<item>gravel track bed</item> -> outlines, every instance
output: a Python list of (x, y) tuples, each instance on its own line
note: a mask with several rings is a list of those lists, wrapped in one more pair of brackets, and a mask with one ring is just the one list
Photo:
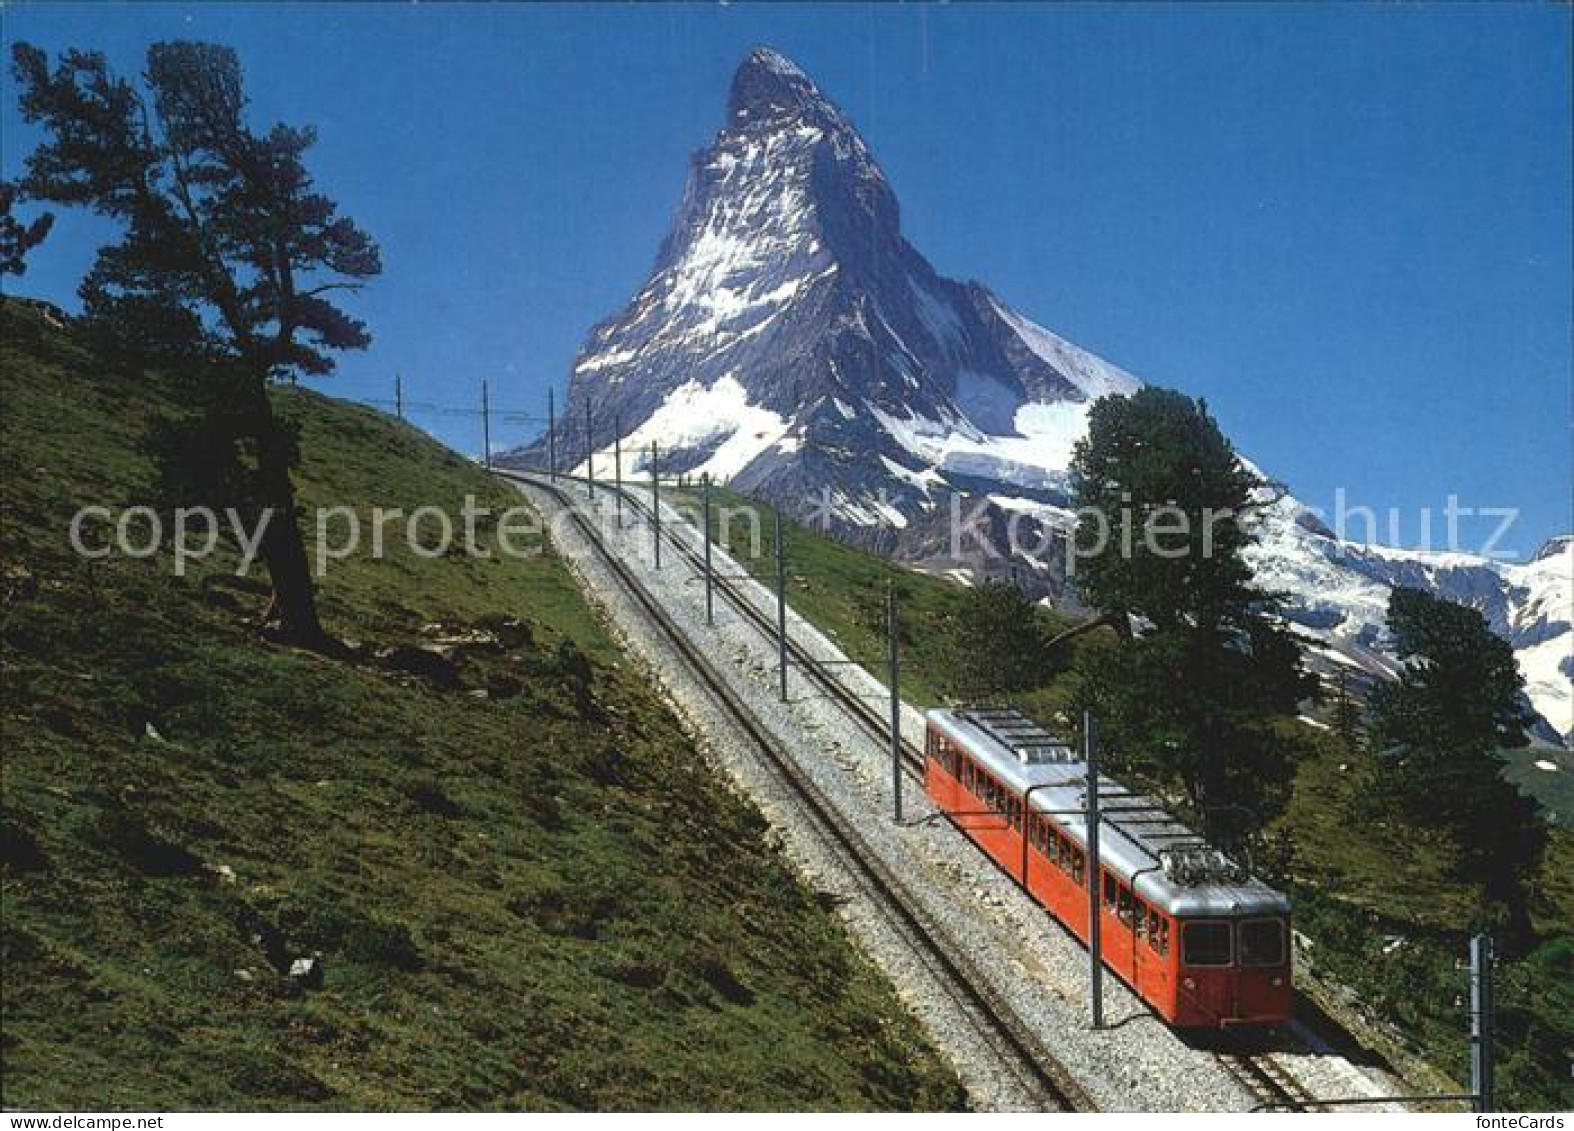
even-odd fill
[[(716, 594), (714, 627), (705, 626), (703, 581), (669, 545), (655, 569), (650, 526), (628, 506), (619, 530), (607, 490), (586, 501), (583, 488), (563, 482), (579, 499), (578, 507), (691, 640), (697, 641), (744, 701), (843, 817), (854, 818), (870, 850), (892, 867), (951, 938), (965, 940), (969, 958), (1101, 1110), (1246, 1110), (1261, 1102), (1205, 1049), (1193, 1047), (1163, 1024), (1112, 975), (1105, 975), (1105, 1030), (1090, 1030), (1087, 1019), (1087, 957), (1085, 949), (941, 817), (912, 778), (903, 781), (904, 825), (893, 825), (890, 750), (851, 720), (845, 709), (790, 666), (788, 703), (779, 702), (775, 643)], [(765, 767), (721, 705), (684, 667), (662, 635), (595, 556), (552, 494), (524, 485), (520, 487), (547, 518), (554, 543), (713, 756), (764, 811), (794, 862), (818, 889), (835, 894), (852, 931), (957, 1070), (977, 1108), (1018, 1111), (1036, 1105), (1023, 1083), (1000, 1065), (966, 1014), (810, 822), (788, 787)], [(1392, 1095), (1394, 1084), (1320, 1047), (1307, 1033), (1290, 1033), (1272, 1055), (1312, 1096)], [(845, 660), (837, 645), (788, 608), (788, 634), (816, 659)], [(884, 712), (886, 686), (858, 666), (841, 664), (828, 672)], [(775, 621), (775, 594), (750, 579), (731, 584)], [(698, 548), (700, 533), (663, 502), (663, 529)], [(922, 747), (923, 715), (903, 705), (903, 737)], [(734, 579), (746, 571), (714, 546), (713, 569)]]

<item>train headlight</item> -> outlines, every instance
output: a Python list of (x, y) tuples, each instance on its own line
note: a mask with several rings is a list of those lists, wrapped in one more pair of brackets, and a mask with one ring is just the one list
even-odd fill
[(1277, 976), (1272, 979), (1272, 986), (1275, 988), (1279, 988), (1284, 985), (1282, 977)]
[(1196, 986), (1194, 979), (1188, 977), (1183, 980), (1183, 986), (1188, 990), (1195, 990)]

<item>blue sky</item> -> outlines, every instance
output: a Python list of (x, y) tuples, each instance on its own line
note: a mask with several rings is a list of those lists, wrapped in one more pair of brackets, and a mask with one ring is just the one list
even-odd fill
[[(389, 397), (396, 370), (414, 402), (473, 405), (484, 377), (500, 406), (541, 412), (548, 383), (560, 387), (587, 328), (623, 304), (643, 279), (680, 198), (688, 156), (720, 127), (729, 75), (750, 46), (766, 42), (797, 60), (854, 119), (901, 198), (905, 234), (946, 275), (983, 280), (1023, 313), (1147, 379), (1206, 397), (1237, 446), (1312, 505), (1331, 509), (1340, 487), (1351, 503), (1401, 511), (1400, 542), (1417, 541), (1420, 507), (1440, 513), (1450, 492), (1468, 505), (1522, 508), (1506, 544), (1522, 553), (1574, 523), (1572, 491), (1570, 10), (1553, 6), (966, 6), (58, 5), (5, 6), (4, 38), (103, 49), (123, 72), (139, 70), (148, 43), (173, 37), (223, 40), (242, 52), (256, 122), (316, 123), (322, 136), (311, 163), (321, 185), (382, 242), (386, 272), (354, 305), (377, 337), (370, 352), (345, 356), (329, 390), (351, 397)], [(76, 307), (75, 286), (109, 230), (93, 218), (66, 212), (16, 289)], [(20, 123), (8, 74), (3, 96), (3, 175), (13, 176), (35, 135)], [(426, 414), (420, 421), (467, 452), (480, 448), (478, 423), (463, 415)], [(1465, 527), (1482, 538), (1495, 521)]]

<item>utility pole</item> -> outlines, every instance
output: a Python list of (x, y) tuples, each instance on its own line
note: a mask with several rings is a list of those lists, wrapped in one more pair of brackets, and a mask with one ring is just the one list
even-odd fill
[(557, 475), (556, 446), (555, 411), (555, 397), (554, 390), (549, 386), (548, 393), (548, 467), (549, 479), (555, 482)]
[(404, 418), (402, 388), (402, 380), (399, 374), (395, 374), (395, 396), (396, 416), (402, 421)]
[(1474, 935), (1470, 941), (1470, 1063), (1471, 1091), (1474, 1097), (1474, 1110), (1478, 1113), (1489, 1113), (1495, 1110), (1494, 1061), (1493, 1039), (1494, 1017), (1493, 984), (1494, 950), (1492, 937), (1485, 935)]
[(892, 762), (893, 803), (894, 819), (899, 825), (903, 818), (901, 766), (901, 704), (899, 686), (899, 631), (897, 590), (894, 581), (889, 581), (887, 598), (889, 680), (890, 690), (890, 746)]
[(588, 498), (593, 500), (595, 496), (593, 432), (592, 419), (592, 405), (587, 391), (585, 406), (585, 419), (586, 471)]
[(487, 469), (491, 469), (490, 416), (488, 389), (487, 381), (483, 379), (481, 385), (481, 397), (483, 429), (483, 451), (484, 465)]
[(1086, 828), (1089, 925), (1088, 929), (1091, 1020), (1094, 1030), (1103, 1028), (1101, 923), (1101, 878), (1099, 840), (1100, 823), (1096, 725), (1091, 711), (1084, 711), (1083, 721), (1086, 771)]
[(786, 608), (785, 594), (786, 581), (781, 513), (779, 507), (773, 507), (774, 523), (774, 547), (776, 563), (777, 615), (778, 641), (779, 682), (780, 700), (785, 703), (788, 699), (787, 666)]
[(622, 530), (623, 502), (621, 462), (621, 432), (620, 421), (616, 415), (614, 421), (614, 473), (615, 495), (615, 510), (616, 526), (618, 530)]
[(659, 485), (659, 451), (657, 442), (653, 440), (650, 447), (652, 496), (652, 521), (654, 568), (659, 570), (661, 562), (661, 519)]
[(705, 586), (706, 626), (714, 626), (712, 551), (711, 536), (712, 510), (711, 505), (711, 475), (706, 471), (702, 476), (702, 498), (703, 524), (702, 528)]

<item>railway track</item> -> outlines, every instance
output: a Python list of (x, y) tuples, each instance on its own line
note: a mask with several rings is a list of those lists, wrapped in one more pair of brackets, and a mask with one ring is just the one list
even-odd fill
[[(789, 634), (787, 646), (793, 665), (848, 713), (858, 726), (883, 745), (889, 743), (890, 727), (886, 716), (827, 672), (816, 658)], [(771, 640), (776, 638), (776, 626), (769, 614), (761, 609), (728, 578), (714, 578), (715, 589), (731, 607)], [(703, 552), (678, 535), (668, 524), (663, 530), (663, 540), (697, 573), (704, 574)], [(904, 738), (902, 742), (903, 764), (908, 776), (915, 780), (922, 781), (923, 755), (919, 748)], [(624, 500), (649, 521), (652, 505), (635, 492), (623, 487)], [(608, 485), (599, 485), (602, 490), (614, 491), (619, 489)]]
[[(1312, 1097), (1284, 1067), (1267, 1054), (1235, 1049), (1213, 1051), (1214, 1058), (1225, 1072), (1263, 1105), (1294, 1110), (1319, 1110)], [(815, 656), (789, 635), (786, 647), (794, 668), (842, 708), (865, 733), (882, 745), (889, 744), (890, 728), (886, 716), (824, 669)], [(712, 577), (715, 590), (729, 606), (768, 639), (775, 640), (777, 629), (772, 616), (762, 609), (728, 577)], [(695, 574), (704, 574), (703, 553), (669, 525), (662, 530), (664, 544), (672, 548)], [(903, 770), (913, 780), (922, 781), (923, 754), (914, 744), (902, 738)], [(623, 487), (624, 501), (649, 524), (652, 505), (636, 492)], [(504, 473), (568, 500), (568, 493), (535, 477)], [(610, 558), (616, 558), (592, 535), (587, 535), (599, 551)], [(600, 485), (608, 493), (619, 489), (610, 485)], [(618, 572), (628, 574), (621, 562), (617, 562)]]
[(794, 795), (819, 837), (929, 973), (946, 991), (956, 1009), (1029, 1097), (1049, 1110), (1095, 1110), (1087, 1094), (1059, 1065), (1034, 1032), (966, 957), (965, 949), (937, 924), (909, 889), (871, 849), (859, 831), (799, 767), (716, 668), (614, 551), (608, 548), (567, 491), (543, 479), (526, 475), (509, 476), (557, 499), (594, 554), (661, 633), (670, 648), (755, 748), (764, 767)]
[(1214, 1049), (1214, 1058), (1226, 1072), (1260, 1101), (1260, 1106), (1283, 1110), (1319, 1112), (1329, 1110), (1317, 1104), (1315, 1098), (1270, 1054), (1237, 1049)]

